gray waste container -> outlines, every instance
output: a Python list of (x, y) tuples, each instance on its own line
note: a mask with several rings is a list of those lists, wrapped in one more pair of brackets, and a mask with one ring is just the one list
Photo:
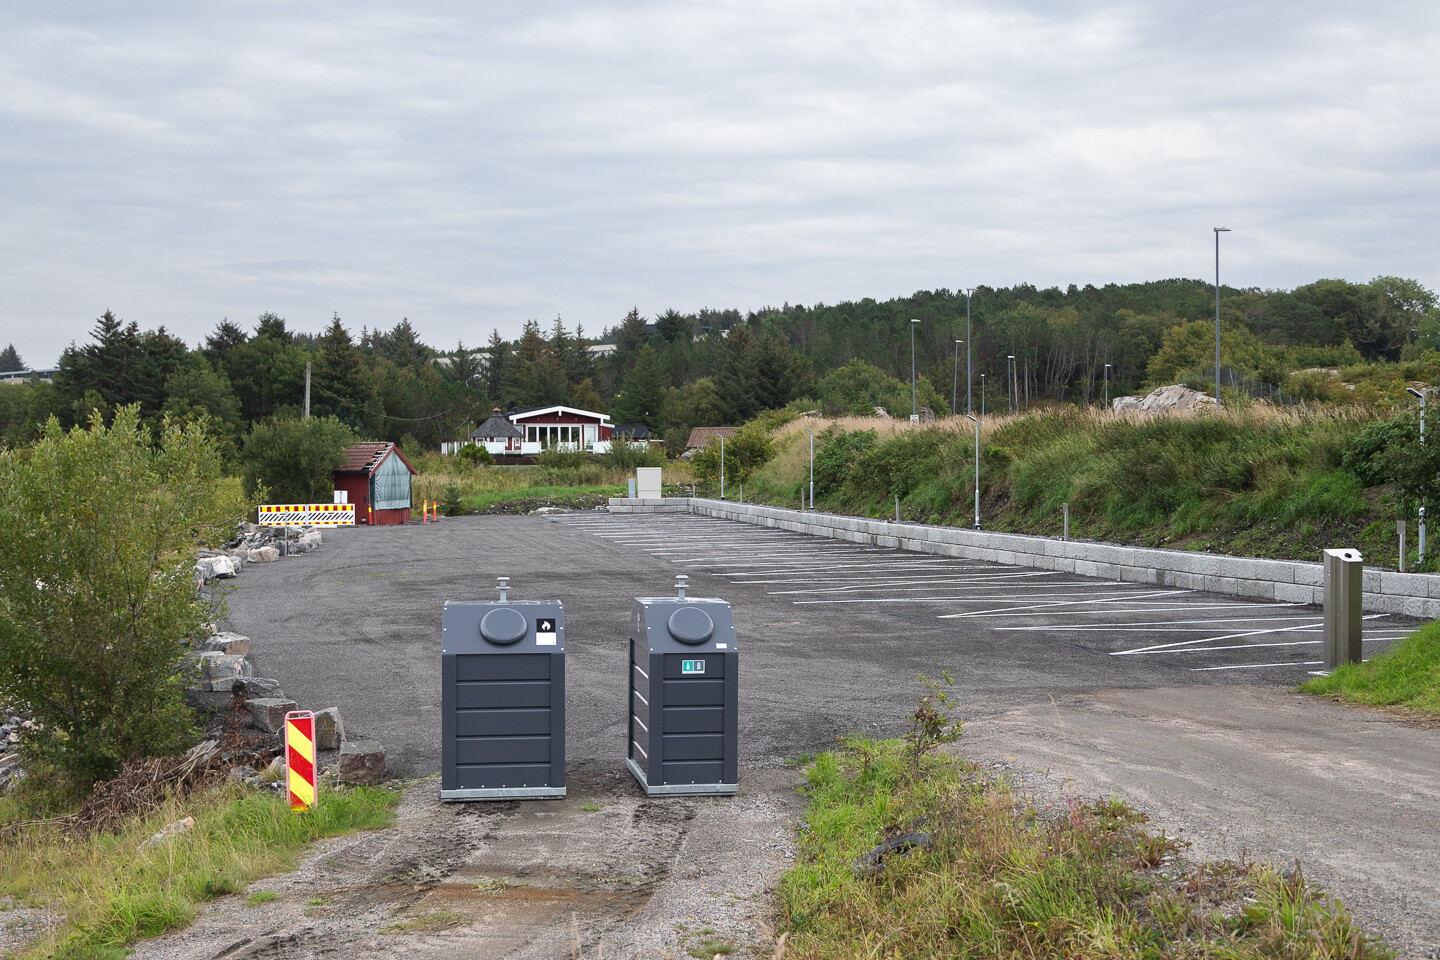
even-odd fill
[(442, 801), (565, 797), (564, 674), (563, 605), (558, 601), (507, 601), (503, 577), (500, 602), (445, 602), (442, 631)]
[(736, 794), (738, 787), (737, 762), (738, 722), (738, 653), (731, 606), (718, 598), (685, 598), (685, 577), (681, 577), (676, 598), (638, 598), (634, 601), (630, 642), (630, 691), (628, 767), (648, 795)]

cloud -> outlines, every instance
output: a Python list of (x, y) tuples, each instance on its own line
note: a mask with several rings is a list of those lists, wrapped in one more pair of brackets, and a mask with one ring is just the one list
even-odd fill
[(224, 316), (245, 321), (270, 308), (313, 330), (337, 312), (354, 326), (388, 326), (407, 315), (431, 343), (480, 342), (493, 326), (512, 336), (525, 319), (561, 316), (594, 332), (626, 312), (892, 296), (943, 286), (1112, 282), (1210, 274), (1213, 225), (1229, 225), (1223, 268), (1230, 283), (1277, 287), (1329, 276), (1401, 275), (1438, 286), (1431, 252), (1440, 148), (1440, 14), (1419, 3), (1338, 4), (746, 3), (427, 4), (421, 9), (365, 2), (315, 5), (11, 4), (0, 10), (0, 326), (28, 359), (51, 358), (105, 309), (198, 340)]

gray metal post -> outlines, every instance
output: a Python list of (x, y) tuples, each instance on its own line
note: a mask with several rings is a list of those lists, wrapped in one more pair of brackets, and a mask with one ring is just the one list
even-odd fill
[[(812, 428), (802, 427), (809, 435), (810, 472), (809, 489), (809, 498), (810, 510), (814, 511), (814, 433)], [(804, 498), (802, 493), (802, 512), (804, 508)]]
[(628, 478), (628, 498), (633, 499), (637, 498), (636, 478), (632, 476), (633, 477)]
[(1107, 362), (1104, 366), (1105, 386), (1104, 390), (1105, 398), (1105, 410), (1109, 410), (1108, 390), (1109, 376), (1109, 372), (1112, 365)]
[(1399, 559), (1398, 566), (1398, 572), (1405, 572), (1405, 555), (1406, 521), (1401, 520), (1397, 522), (1397, 531), (1399, 543), (1398, 555)]
[(895, 522), (900, 523), (900, 507), (898, 495), (895, 495)]
[(1216, 371), (1215, 382), (1215, 398), (1217, 407), (1221, 405), (1220, 386), (1220, 365), (1221, 361), (1220, 342), (1220, 296), (1219, 273), (1219, 232), (1230, 232), (1228, 228), (1214, 227), (1215, 244), (1215, 367)]
[(1418, 533), (1418, 549), (1417, 564), (1423, 564), (1426, 553), (1426, 523), (1425, 508), (1422, 504), (1419, 508)]
[(985, 390), (986, 376), (983, 372), (980, 376), (982, 391), (981, 389), (982, 397), (981, 423), (983, 422), (985, 414)]
[(1069, 511), (1068, 502), (1062, 504), (1063, 517), (1062, 540), (1068, 541), (1069, 537)]
[(720, 437), (720, 499), (725, 500), (725, 470), (724, 437), (722, 433)]
[(958, 349), (960, 344), (965, 342), (957, 339), (955, 348), (954, 377), (952, 387), (952, 410), (951, 417), (958, 416)]
[(976, 530), (980, 529), (980, 462), (979, 429), (980, 421), (972, 414), (967, 414), (967, 418), (971, 420), (974, 427), (975, 445), (975, 457), (974, 480), (975, 489), (974, 496), (974, 525)]
[(972, 363), (971, 310), (971, 298), (974, 288), (967, 288), (967, 336), (965, 341), (967, 350), (967, 414), (973, 414), (972, 387), (973, 382)]
[(1363, 559), (1359, 551), (1351, 549), (1326, 549), (1323, 556), (1325, 665), (1327, 670), (1332, 670), (1343, 663), (1359, 663), (1362, 659), (1362, 635)]
[(916, 376), (915, 343), (914, 335), (915, 325), (921, 321), (917, 319), (911, 319), (910, 323), (912, 346), (912, 422), (918, 420), (918, 408), (916, 388)]
[[(1418, 397), (1421, 402), (1419, 437), (1420, 441), (1422, 461), (1423, 463), (1426, 442), (1425, 431), (1426, 409), (1426, 400), (1428, 391), (1417, 390), (1412, 387), (1406, 387), (1407, 392)], [(1426, 532), (1425, 507), (1422, 501), (1419, 510), (1418, 551), (1417, 563), (1423, 564), (1426, 551)]]

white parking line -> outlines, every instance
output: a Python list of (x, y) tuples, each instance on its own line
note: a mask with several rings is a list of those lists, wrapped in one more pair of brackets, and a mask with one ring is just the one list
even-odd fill
[(1191, 672), (1203, 672), (1229, 670), (1258, 669), (1281, 667), (1297, 667), (1317, 665), (1322, 665), (1324, 661), (1286, 662), (1259, 664), (1245, 664), (1190, 668)]
[[(1272, 633), (1291, 632), (1312, 629), (1324, 621), (1313, 621), (1308, 624), (1296, 626), (1244, 632), (1166, 644), (1162, 644), (1122, 651), (1111, 652), (1110, 656), (1120, 656), (1141, 655), (1176, 647), (1189, 646), (1223, 640), (1238, 639), (1249, 636), (1257, 636)], [(1389, 616), (1386, 614), (1373, 614), (1362, 618), (1368, 620)]]

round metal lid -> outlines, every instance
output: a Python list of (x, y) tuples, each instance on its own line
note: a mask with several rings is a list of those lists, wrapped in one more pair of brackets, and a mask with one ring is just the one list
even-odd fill
[(491, 610), (485, 614), (480, 623), (480, 631), (483, 638), (497, 645), (507, 645), (518, 641), (526, 635), (528, 628), (526, 618), (517, 611), (511, 608), (500, 607)]
[(668, 631), (678, 641), (689, 644), (703, 643), (711, 637), (714, 629), (714, 622), (707, 612), (697, 607), (687, 606), (675, 610), (668, 619)]

